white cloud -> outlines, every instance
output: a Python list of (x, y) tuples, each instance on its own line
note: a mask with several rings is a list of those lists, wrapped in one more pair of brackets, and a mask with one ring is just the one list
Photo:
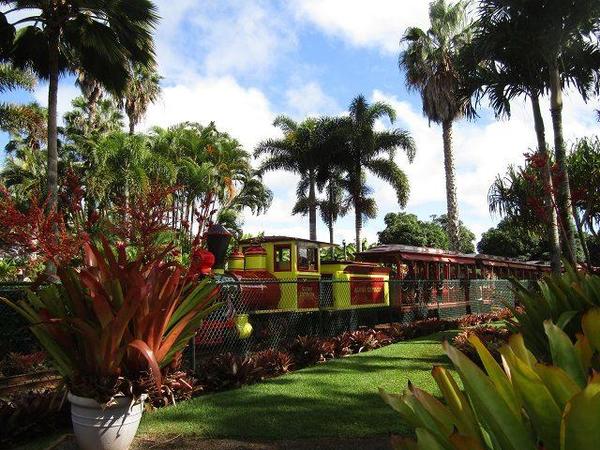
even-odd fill
[[(58, 120), (60, 124), (64, 115), (64, 114), (72, 109), (72, 100), (81, 94), (80, 88), (73, 84), (63, 82), (59, 85), (57, 106)], [(38, 102), (41, 106), (46, 107), (48, 106), (48, 83), (39, 83), (36, 87), (33, 93), (36, 102)]]
[(399, 42), (406, 28), (410, 26), (426, 27), (428, 23), (428, 0), (399, 1), (395, 0), (302, 0), (294, 3), (299, 18), (312, 22), (326, 33), (332, 36), (341, 38), (356, 46), (376, 48), (388, 53), (397, 53), (399, 49)]
[[(498, 121), (485, 109), (480, 112), (482, 118), (475, 122), (460, 121), (455, 124), (453, 136), (458, 200), (461, 219), (475, 232), (478, 241), (481, 233), (498, 221), (498, 217), (491, 217), (488, 211), (487, 193), (496, 176), (505, 173), (509, 164), (521, 165), (524, 161), (523, 154), (536, 146), (536, 142), (530, 106), (523, 101), (514, 101), (512, 119)], [(440, 126), (433, 124), (429, 126), (426, 118), (411, 104), (392, 95), (375, 90), (373, 94), (373, 100), (387, 101), (396, 109), (398, 118), (395, 126), (409, 130), (416, 142), (417, 155), (413, 164), (408, 164), (405, 156), (399, 155), (396, 160), (409, 176), (411, 192), (407, 208), (407, 212), (415, 212), (424, 219), (433, 214), (445, 213), (446, 208), (445, 185), (441, 130)], [(597, 125), (591, 106), (585, 104), (577, 94), (565, 96), (564, 121), (565, 136), (568, 141), (597, 132)], [(384, 182), (369, 177), (368, 181), (376, 191), (379, 208), (379, 218), (368, 225), (370, 229), (382, 227), (382, 219), (386, 212), (397, 212), (398, 208), (394, 195)], [(546, 127), (547, 142), (553, 141), (548, 101), (544, 101), (542, 105)]]
[(285, 94), (289, 110), (294, 112), (294, 115), (303, 118), (307, 116), (315, 116), (321, 114), (330, 114), (335, 111), (336, 112), (340, 109), (336, 101), (324, 92), (318, 82), (312, 81), (311, 82), (293, 87), (287, 90)]
[(211, 121), (215, 122), (218, 129), (229, 132), (232, 136), (238, 139), (250, 153), (256, 144), (261, 140), (276, 134), (277, 130), (271, 125), (275, 116), (271, 111), (269, 101), (259, 89), (243, 87), (231, 76), (217, 78), (209, 77), (195, 77), (186, 83), (164, 88), (160, 100), (150, 108), (147, 115), (142, 128), (156, 125), (164, 127), (185, 121), (195, 121), (206, 125)]
[(226, 2), (211, 0), (201, 2), (186, 0), (176, 2), (161, 0), (158, 4), (160, 13), (163, 18), (159, 27), (157, 40), (160, 67), (162, 72), (183, 79), (192, 71), (212, 75), (234, 75), (263, 76), (269, 72), (280, 58), (296, 46), (296, 38), (294, 29), (275, 5), (263, 0), (250, 2), (240, 1)]

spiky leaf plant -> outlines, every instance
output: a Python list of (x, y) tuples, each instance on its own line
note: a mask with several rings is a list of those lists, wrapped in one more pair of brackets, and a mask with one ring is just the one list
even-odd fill
[(516, 333), (501, 350), (502, 367), (492, 356), (476, 336), (471, 336), (471, 341), (483, 363), (484, 371), (450, 344), (444, 342), (444, 348), (460, 377), (464, 389), (460, 389), (457, 382), (449, 371), (442, 367), (434, 367), (432, 374), (442, 394), (444, 402), (411, 384), (402, 394), (390, 394), (380, 389), (381, 396), (415, 431), (416, 439), (403, 439), (400, 448), (439, 449), (547, 450), (596, 449), (600, 438), (600, 376), (598, 372), (600, 351), (600, 308), (595, 307), (584, 314), (581, 322), (584, 333), (578, 335), (574, 344), (560, 327), (548, 320), (543, 323), (549, 343), (553, 366), (538, 362), (526, 346), (522, 335)]

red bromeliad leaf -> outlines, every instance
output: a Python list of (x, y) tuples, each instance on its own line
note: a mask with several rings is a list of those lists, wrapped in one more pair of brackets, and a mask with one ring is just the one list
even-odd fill
[(158, 361), (161, 361), (169, 352), (172, 346), (174, 345), (181, 334), (186, 328), (190, 321), (194, 320), (197, 316), (203, 310), (213, 301), (218, 289), (215, 289), (208, 295), (195, 307), (180, 319), (171, 329), (167, 335), (163, 337), (157, 356)]
[(136, 350), (144, 359), (147, 362), (150, 369), (156, 385), (160, 392), (162, 384), (161, 373), (159, 365), (155, 355), (153, 351), (144, 341), (138, 339), (129, 343), (129, 347)]
[(98, 280), (85, 270), (80, 271), (80, 277), (83, 283), (88, 287), (90, 296), (92, 301), (92, 307), (102, 327), (105, 328), (113, 319), (113, 314), (111, 306), (110, 297)]

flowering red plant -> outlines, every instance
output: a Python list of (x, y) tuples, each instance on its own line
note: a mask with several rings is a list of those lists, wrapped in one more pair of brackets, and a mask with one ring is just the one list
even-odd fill
[[(174, 260), (175, 248), (173, 242), (157, 243), (157, 235), (169, 228), (164, 224), (165, 204), (169, 189), (157, 188), (138, 201), (135, 208), (128, 208), (121, 221), (107, 225), (115, 234), (117, 242), (114, 246), (102, 233), (91, 239), (80, 225), (68, 231), (61, 216), (53, 210), (46, 212), (34, 200), (26, 213), (21, 213), (6, 193), (0, 199), (0, 215), (6, 223), (1, 232), (0, 237), (13, 245), (22, 245), (24, 249), (37, 252), (55, 264), (60, 284), (51, 285), (36, 293), (31, 292), (25, 300), (15, 303), (3, 300), (30, 322), (32, 331), (53, 360), (56, 367), (69, 383), (73, 393), (105, 402), (118, 392), (129, 394), (123, 390), (123, 379), (134, 383), (150, 373), (160, 390), (161, 371), (188, 342), (205, 317), (214, 309), (217, 290), (211, 278), (197, 282), (201, 265), (193, 264), (187, 269)], [(83, 252), (82, 262), (75, 269), (71, 262), (82, 248)], [(134, 245), (137, 251), (131, 256), (127, 249)]]
[(119, 240), (146, 252), (155, 251), (157, 246), (156, 239), (158, 235), (172, 229), (168, 224), (168, 215), (170, 208), (170, 198), (177, 188), (156, 185), (142, 194), (131, 198), (129, 202), (125, 202), (116, 208), (117, 218), (109, 227), (110, 232)]
[(84, 231), (73, 232), (66, 227), (63, 214), (52, 208), (48, 209), (47, 204), (40, 205), (39, 201), (34, 197), (31, 198), (30, 204), (26, 211), (21, 211), (12, 199), (8, 191), (0, 186), (0, 241), (4, 242), (4, 245), (22, 254), (52, 262), (55, 266), (67, 264), (79, 253), (84, 242), (88, 242), (89, 236)]

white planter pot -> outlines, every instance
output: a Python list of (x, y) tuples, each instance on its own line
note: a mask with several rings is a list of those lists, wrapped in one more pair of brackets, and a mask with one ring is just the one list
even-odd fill
[(146, 397), (144, 394), (137, 402), (125, 397), (115, 397), (116, 403), (103, 409), (98, 402), (93, 399), (77, 396), (69, 393), (68, 398), (71, 403), (71, 413), (73, 426), (76, 439), (79, 446), (82, 450), (128, 450), (136, 434), (143, 412), (143, 404)]

